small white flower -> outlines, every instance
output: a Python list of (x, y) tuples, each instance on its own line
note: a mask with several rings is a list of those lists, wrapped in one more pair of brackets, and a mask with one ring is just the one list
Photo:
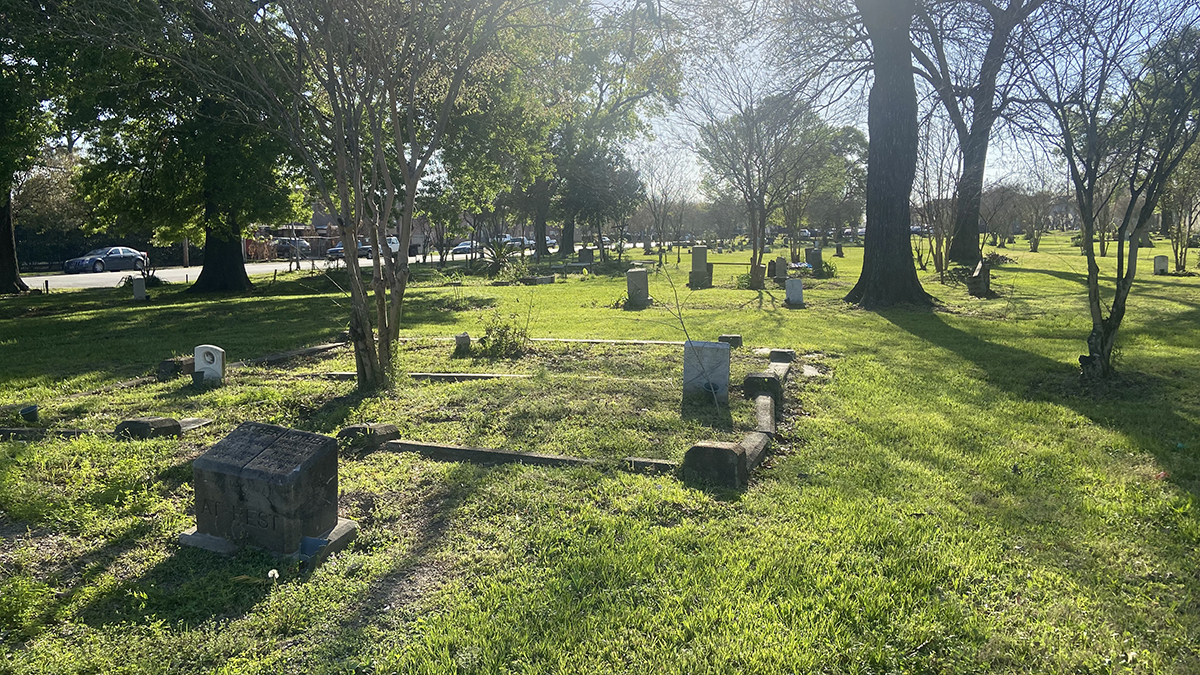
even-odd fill
[(279, 575), (278, 571), (275, 569), (271, 569), (267, 574), (268, 578), (272, 580), (278, 579)]

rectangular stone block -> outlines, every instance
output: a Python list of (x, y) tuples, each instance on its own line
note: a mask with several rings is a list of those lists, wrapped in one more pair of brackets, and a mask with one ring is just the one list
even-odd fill
[(707, 246), (698, 246), (692, 247), (691, 271), (694, 273), (705, 273), (708, 271), (707, 250)]
[(119, 437), (126, 437), (134, 439), (146, 439), (162, 437), (178, 437), (182, 435), (182, 427), (180, 422), (172, 418), (158, 417), (143, 417), (125, 420), (116, 427), (114, 434)]
[(649, 287), (648, 270), (644, 268), (634, 268), (627, 271), (626, 275), (627, 283), (627, 296), (629, 304), (636, 307), (641, 307), (649, 304)]
[(788, 277), (788, 263), (786, 258), (782, 257), (778, 257), (775, 262), (775, 272), (774, 276), (777, 281), (785, 281)]
[(727, 406), (730, 375), (731, 346), (727, 343), (715, 342), (687, 341), (684, 346), (684, 365), (683, 394), (685, 398), (696, 396), (711, 400), (715, 396), (716, 402)]
[(740, 444), (710, 441), (702, 441), (693, 445), (686, 453), (682, 465), (682, 471), (686, 479), (702, 481), (711, 484), (732, 489), (742, 489), (747, 486), (749, 475), (749, 467), (745, 449)]
[(718, 337), (718, 342), (726, 343), (730, 345), (731, 348), (740, 348), (743, 344), (743, 340), (741, 334), (723, 334)]
[(1164, 275), (1168, 274), (1169, 259), (1168, 256), (1161, 255), (1159, 256), (1155, 256), (1153, 260), (1153, 275)]
[(594, 257), (595, 249), (585, 248), (581, 248), (578, 252), (578, 262), (582, 264), (590, 264), (594, 263)]
[(133, 294), (135, 300), (143, 301), (148, 299), (146, 288), (146, 280), (141, 277), (135, 277), (132, 281)]
[(323, 537), (337, 525), (337, 442), (331, 437), (248, 421), (214, 445), (193, 463), (197, 533), (226, 539), (239, 545), (253, 545), (283, 554), (297, 554), (303, 537)]
[(822, 253), (822, 249), (818, 248), (805, 248), (805, 259), (815, 273), (819, 273), (823, 266)]

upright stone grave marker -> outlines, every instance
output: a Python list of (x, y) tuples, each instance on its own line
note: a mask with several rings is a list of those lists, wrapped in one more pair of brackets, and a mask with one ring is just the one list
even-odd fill
[(182, 543), (221, 552), (229, 552), (243, 545), (255, 546), (286, 555), (310, 555), (337, 550), (353, 539), (358, 526), (352, 521), (338, 518), (337, 441), (330, 437), (254, 422), (242, 424), (193, 463), (197, 526), (180, 536)]
[(134, 299), (140, 301), (148, 300), (148, 296), (146, 290), (146, 282), (145, 278), (139, 277), (132, 278), (132, 284)]
[(594, 256), (595, 250), (590, 248), (580, 248), (578, 254), (578, 262), (584, 264), (594, 264)]
[(709, 266), (707, 260), (707, 247), (703, 246), (693, 246), (692, 249), (691, 269), (689, 277), (689, 286), (694, 289), (711, 287), (711, 275)]
[(644, 268), (634, 268), (627, 271), (626, 275), (627, 279), (627, 305), (631, 307), (646, 307), (649, 303), (649, 299), (648, 270)]
[(819, 273), (823, 266), (822, 253), (822, 249), (818, 248), (805, 248), (805, 259), (815, 273)]
[(684, 364), (683, 397), (688, 398), (695, 396), (704, 397), (711, 401), (715, 394), (716, 401), (724, 405), (728, 405), (728, 392), (730, 376), (731, 347), (728, 343), (717, 342), (687, 341), (684, 346)]
[(790, 278), (786, 280), (786, 302), (789, 307), (804, 307), (803, 292), (803, 278)]
[(1167, 275), (1168, 271), (1169, 259), (1167, 255), (1155, 256), (1153, 262), (1153, 275)]
[(194, 372), (203, 373), (205, 382), (212, 381), (223, 382), (225, 373), (225, 352), (222, 348), (212, 345), (199, 345), (194, 350)]
[(778, 257), (776, 261), (775, 276), (776, 281), (781, 283), (786, 281), (788, 277), (788, 263), (786, 258), (782, 257)]

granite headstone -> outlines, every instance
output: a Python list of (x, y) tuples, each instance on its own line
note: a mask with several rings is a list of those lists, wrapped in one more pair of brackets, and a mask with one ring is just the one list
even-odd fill
[(335, 541), (342, 546), (354, 535), (355, 524), (338, 518), (337, 441), (331, 437), (255, 422), (245, 422), (193, 462), (195, 496), (196, 528), (182, 536), (183, 542), (211, 548), (207, 543), (224, 541), (233, 546), (250, 545), (287, 555), (300, 554), (306, 539)]

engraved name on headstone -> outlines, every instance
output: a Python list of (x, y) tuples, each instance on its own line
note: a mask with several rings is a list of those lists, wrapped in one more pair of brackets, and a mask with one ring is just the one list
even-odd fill
[(304, 537), (326, 538), (339, 522), (337, 514), (337, 441), (331, 437), (248, 421), (214, 445), (193, 463), (196, 506), (196, 532), (240, 545), (249, 544), (284, 554), (298, 553)]

